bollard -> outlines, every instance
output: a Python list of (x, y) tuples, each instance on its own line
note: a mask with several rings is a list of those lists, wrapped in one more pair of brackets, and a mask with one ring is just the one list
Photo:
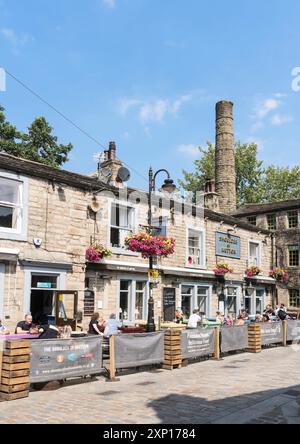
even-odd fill
[(116, 382), (115, 374), (116, 376), (115, 359), (115, 338), (112, 334), (109, 338), (109, 354), (110, 358), (109, 363), (109, 371), (110, 381), (114, 382), (115, 380)]
[(283, 346), (286, 347), (287, 347), (287, 321), (285, 320), (283, 321), (282, 322), (283, 338)]
[(214, 330), (214, 360), (220, 360), (220, 327), (216, 327)]

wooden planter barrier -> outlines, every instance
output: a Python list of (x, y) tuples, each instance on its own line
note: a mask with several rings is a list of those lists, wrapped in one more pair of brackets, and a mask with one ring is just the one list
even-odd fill
[(170, 370), (177, 368), (181, 368), (182, 364), (181, 340), (181, 330), (175, 329), (170, 329), (165, 332), (164, 341), (164, 356), (163, 369)]
[(248, 326), (248, 350), (246, 350), (250, 353), (259, 353), (262, 351), (261, 336), (261, 328), (260, 324), (252, 324)]
[(4, 347), (2, 361), (2, 367), (0, 391), (0, 399), (9, 401), (10, 400), (24, 398), (29, 396), (29, 388), (30, 384), (29, 380), (30, 368), (30, 341), (26, 340), (9, 340), (5, 342)]

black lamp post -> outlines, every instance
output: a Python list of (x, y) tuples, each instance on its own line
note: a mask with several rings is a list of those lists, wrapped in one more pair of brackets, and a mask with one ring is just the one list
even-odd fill
[[(163, 172), (167, 174), (167, 178), (162, 186), (159, 191), (171, 194), (178, 191), (173, 181), (170, 177), (170, 175), (168, 171), (164, 169), (160, 169), (154, 174), (152, 169), (150, 166), (149, 173), (149, 199), (148, 222), (150, 233), (151, 235), (153, 226), (152, 225), (152, 193), (155, 192), (155, 182), (156, 178), (159, 173)], [(153, 285), (153, 284), (150, 280), (149, 287), (148, 312), (147, 329), (146, 327), (147, 332), (155, 332), (154, 313)], [(151, 255), (149, 258), (149, 271), (153, 270), (153, 258)]]

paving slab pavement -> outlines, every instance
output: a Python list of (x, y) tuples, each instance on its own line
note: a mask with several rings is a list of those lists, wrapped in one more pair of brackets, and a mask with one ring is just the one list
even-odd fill
[(265, 350), (260, 354), (241, 354), (229, 356), (218, 362), (210, 360), (194, 363), (184, 368), (172, 371), (163, 370), (143, 371), (119, 376), (119, 382), (109, 383), (102, 376), (92, 380), (81, 380), (52, 391), (31, 391), (29, 398), (7, 402), (0, 404), (0, 424), (153, 424), (238, 424), (245, 423), (300, 424), (300, 354), (290, 347), (286, 348), (279, 347)]

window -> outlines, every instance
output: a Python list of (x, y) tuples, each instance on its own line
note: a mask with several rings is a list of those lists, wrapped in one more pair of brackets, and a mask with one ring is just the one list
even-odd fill
[(140, 281), (136, 282), (136, 286), (135, 307), (135, 319), (141, 320), (144, 318), (145, 306), (145, 294), (146, 282)]
[(288, 218), (288, 228), (290, 229), (297, 228), (298, 226), (298, 212), (296, 211), (290, 211), (292, 212), (288, 212), (287, 216)]
[(290, 289), (289, 292), (289, 306), (295, 308), (299, 308), (300, 306), (300, 290), (296, 289)]
[(153, 235), (160, 236), (167, 236), (167, 226), (168, 218), (163, 216), (159, 216), (161, 217), (152, 218), (152, 226), (156, 228), (151, 229), (153, 230), (152, 231)]
[(0, 177), (0, 228), (3, 229), (15, 230), (16, 232), (20, 231), (21, 213), (22, 212), (21, 199), (22, 182), (6, 178)]
[(292, 245), (288, 247), (288, 266), (291, 267), (299, 267), (299, 245)]
[(181, 308), (183, 315), (184, 319), (189, 319), (190, 316), (192, 312), (192, 308), (191, 308), (194, 286), (182, 286), (181, 295)]
[(247, 219), (248, 223), (255, 226), (257, 225), (257, 217), (255, 216), (249, 216)]
[(0, 180), (0, 237), (2, 238), (16, 240), (26, 240), (27, 224), (27, 205), (26, 207), (28, 182), (27, 178), (21, 178), (20, 176), (9, 173), (1, 173)]
[(249, 241), (249, 265), (254, 265), (259, 266), (260, 264), (260, 244), (259, 242)]
[(137, 320), (146, 320), (147, 312), (147, 281), (131, 280), (120, 280), (120, 308), (122, 312), (121, 318), (128, 323), (133, 323)]
[(268, 215), (267, 216), (267, 220), (268, 228), (270, 231), (275, 230), (277, 229), (277, 225), (276, 214), (270, 214)]
[(197, 290), (197, 305), (199, 309), (199, 312), (203, 314), (204, 313), (207, 317), (208, 315), (208, 290), (210, 290), (206, 287), (199, 287), (198, 285)]
[(264, 294), (264, 290), (257, 289), (256, 292), (256, 303), (255, 308), (256, 306), (256, 313), (254, 314), (262, 314), (263, 312), (263, 306)]
[(124, 243), (125, 239), (129, 234), (133, 232), (134, 228), (134, 208), (120, 204), (112, 203), (111, 209), (110, 238), (110, 243), (112, 247), (124, 247)]
[(122, 281), (124, 280), (120, 281), (120, 309), (122, 310), (123, 320), (128, 320), (129, 318), (129, 312), (128, 314), (129, 308), (129, 299), (130, 281)]
[(235, 287), (228, 287), (227, 290), (227, 310), (228, 314), (232, 314), (235, 317), (237, 313), (237, 295), (238, 289)]
[(188, 229), (188, 244), (187, 259), (187, 263), (189, 266), (200, 267), (204, 265), (204, 261), (203, 256), (204, 256), (203, 241), (203, 232), (196, 230), (192, 229)]

